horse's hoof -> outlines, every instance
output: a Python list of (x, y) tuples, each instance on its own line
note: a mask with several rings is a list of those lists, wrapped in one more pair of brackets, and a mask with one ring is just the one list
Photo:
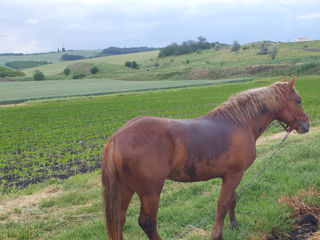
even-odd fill
[(230, 225), (231, 229), (238, 229), (238, 225), (236, 221), (232, 222), (230, 222)]
[(222, 240), (222, 232), (217, 234), (213, 233), (212, 236), (212, 240)]

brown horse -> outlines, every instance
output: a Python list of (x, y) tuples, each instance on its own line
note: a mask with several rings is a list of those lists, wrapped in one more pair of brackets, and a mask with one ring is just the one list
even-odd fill
[(291, 130), (295, 129), (299, 133), (306, 133), (309, 129), (309, 123), (308, 118), (301, 105), (301, 99), (294, 87), (294, 78), (288, 83), (285, 78), (283, 82), (277, 82), (267, 87), (253, 89), (239, 93), (229, 98), (229, 100), (205, 115), (194, 119), (172, 119), (142, 116), (132, 119), (116, 132), (105, 146), (102, 164), (102, 177), (106, 224), (109, 240), (122, 240), (127, 208), (134, 192), (139, 195), (141, 202), (141, 210), (138, 222), (150, 240), (157, 240), (161, 239), (157, 231), (157, 221), (156, 216), (158, 209), (160, 194), (166, 179), (185, 182), (203, 181), (218, 177), (223, 179), (221, 191), (217, 207), (217, 212), (212, 234), (212, 240), (222, 239), (222, 231), (225, 215), (229, 211), (231, 227), (236, 227), (235, 208), (236, 204), (235, 190), (241, 179), (245, 170), (252, 164), (256, 157), (256, 140), (273, 120), (278, 120), (289, 125)]

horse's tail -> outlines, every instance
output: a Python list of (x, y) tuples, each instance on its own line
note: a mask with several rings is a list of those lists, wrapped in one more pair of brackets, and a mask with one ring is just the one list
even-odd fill
[(119, 177), (116, 170), (114, 163), (113, 155), (114, 149), (114, 140), (110, 140), (106, 146), (104, 147), (103, 158), (101, 166), (102, 178), (103, 190), (104, 206), (106, 222), (106, 226), (108, 234), (108, 238), (111, 240), (120, 240), (122, 235), (120, 227), (121, 217), (121, 203), (119, 191)]

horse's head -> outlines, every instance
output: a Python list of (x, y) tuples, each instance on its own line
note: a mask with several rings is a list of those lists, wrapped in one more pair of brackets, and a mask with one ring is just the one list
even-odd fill
[[(309, 124), (308, 116), (305, 112), (302, 106), (301, 102), (301, 98), (297, 91), (295, 90), (294, 85), (295, 81), (295, 77), (293, 77), (291, 81), (287, 82), (285, 92), (283, 93), (286, 103), (286, 104), (276, 116), (276, 118), (280, 123), (283, 122), (287, 124), (290, 128), (286, 128), (287, 131), (291, 131), (295, 129), (298, 133), (302, 134), (303, 133), (307, 133), (309, 130), (310, 122)], [(286, 82), (286, 77), (284, 77), (283, 82)]]

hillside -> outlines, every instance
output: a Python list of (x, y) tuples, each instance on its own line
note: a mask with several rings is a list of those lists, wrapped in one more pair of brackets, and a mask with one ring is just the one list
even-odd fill
[(13, 77), (22, 76), (26, 75), (22, 72), (17, 70), (12, 70), (12, 69), (0, 66), (0, 81), (6, 81), (10, 80), (7, 78)]
[[(87, 68), (84, 73), (84, 78), (120, 79), (123, 80), (160, 80), (165, 79), (170, 80), (185, 79), (220, 79), (232, 77), (267, 76), (273, 76), (295, 74), (316, 74), (320, 73), (320, 41), (311, 41), (307, 42), (273, 43), (267, 43), (271, 46), (276, 46), (278, 51), (274, 60), (268, 55), (257, 55), (261, 42), (251, 43), (242, 45), (239, 51), (231, 51), (231, 47), (223, 48), (219, 50), (212, 49), (190, 54), (170, 57), (160, 58), (158, 56), (159, 51), (153, 51), (140, 53), (128, 54), (86, 59), (76, 61), (60, 62), (46, 65), (34, 68), (25, 69), (24, 72), (30, 78), (36, 69), (44, 72), (48, 79), (67, 79), (72, 77), (72, 73), (68, 78), (63, 74), (63, 70), (67, 67), (71, 68), (78, 65), (80, 70)], [(135, 61), (140, 65), (140, 69), (132, 69), (124, 67), (125, 61)], [(99, 68), (99, 72), (94, 75), (89, 72), (91, 66), (95, 66)], [(75, 70), (73, 74), (77, 74), (79, 70)]]

